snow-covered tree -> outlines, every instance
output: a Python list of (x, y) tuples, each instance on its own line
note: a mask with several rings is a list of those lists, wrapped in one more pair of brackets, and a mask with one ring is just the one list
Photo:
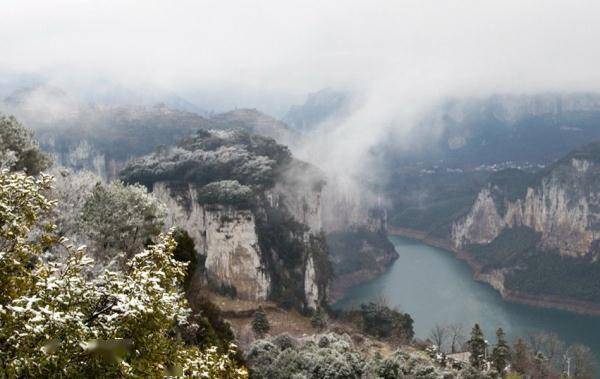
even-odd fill
[[(0, 176), (0, 291), (0, 377), (143, 377), (172, 376), (246, 378), (248, 373), (233, 361), (228, 354), (220, 354), (215, 347), (203, 351), (196, 347), (187, 345), (178, 337), (180, 328), (187, 326), (190, 312), (187, 301), (181, 291), (181, 283), (185, 274), (185, 263), (177, 262), (173, 257), (175, 242), (171, 235), (161, 235), (156, 243), (134, 256), (122, 272), (106, 271), (94, 280), (87, 280), (85, 273), (93, 262), (85, 254), (85, 247), (75, 248), (65, 239), (55, 236), (53, 225), (41, 225), (41, 220), (52, 211), (55, 202), (43, 196), (50, 188), (52, 179), (48, 175), (37, 178), (3, 172)], [(63, 261), (47, 262), (39, 258), (43, 251), (52, 248), (65, 249), (67, 258)], [(31, 233), (38, 228), (42, 233)]]
[(87, 243), (83, 236), (79, 235), (81, 231), (78, 223), (84, 206), (97, 184), (101, 183), (103, 179), (89, 171), (80, 171), (76, 172), (71, 169), (63, 167), (55, 167), (48, 172), (55, 179), (50, 197), (57, 201), (52, 217), (57, 227), (60, 234), (67, 237), (73, 241)]
[(79, 218), (81, 233), (86, 235), (89, 239), (96, 256), (104, 260), (109, 260), (119, 253), (124, 253), (128, 257), (143, 247), (145, 243), (159, 234), (163, 227), (167, 209), (151, 194), (141, 185), (126, 185), (118, 181), (106, 185), (98, 183), (94, 188), (86, 201)]
[(40, 151), (36, 141), (33, 139), (33, 132), (27, 129), (12, 116), (6, 116), (0, 115), (0, 169), (8, 169), (12, 171), (24, 171), (30, 174), (37, 174), (48, 167), (50, 162), (49, 158)]

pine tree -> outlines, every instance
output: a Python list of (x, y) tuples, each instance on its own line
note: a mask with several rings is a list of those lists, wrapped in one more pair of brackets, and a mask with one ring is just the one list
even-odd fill
[(269, 320), (268, 322), (267, 316), (262, 307), (260, 305), (255, 313), (254, 318), (252, 322), (252, 328), (256, 335), (261, 339), (270, 329)]
[(317, 308), (313, 315), (311, 319), (311, 325), (316, 329), (320, 331), (326, 326), (326, 321), (324, 317), (323, 313), (320, 307), (317, 307)]
[(492, 355), (492, 360), (494, 368), (500, 373), (502, 373), (509, 363), (511, 358), (510, 348), (505, 338), (505, 335), (501, 327), (496, 331), (497, 339), (497, 343), (493, 350)]
[(470, 339), (467, 343), (471, 354), (470, 359), (471, 365), (476, 368), (481, 369), (483, 368), (485, 361), (485, 357), (487, 344), (486, 344), (483, 333), (479, 325), (475, 324), (472, 330)]

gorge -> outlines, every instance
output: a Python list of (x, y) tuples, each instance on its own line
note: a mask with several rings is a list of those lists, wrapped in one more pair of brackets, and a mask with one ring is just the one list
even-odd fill
[(472, 280), (471, 268), (465, 263), (455, 259), (450, 252), (426, 244), (416, 239), (391, 236), (391, 240), (399, 254), (399, 258), (385, 274), (369, 282), (355, 287), (334, 305), (343, 309), (356, 308), (359, 304), (382, 297), (386, 298), (389, 303), (415, 316), (415, 332), (418, 338), (427, 338), (435, 325), (463, 324), (466, 329), (475, 323), (480, 323), (489, 340), (493, 340), (493, 332), (501, 326), (509, 338), (522, 337), (537, 331), (555, 332), (567, 343), (582, 343), (592, 348), (600, 360), (600, 334), (595, 326), (600, 320), (599, 316), (582, 315), (566, 311), (541, 308), (504, 301), (499, 293), (486, 284)]

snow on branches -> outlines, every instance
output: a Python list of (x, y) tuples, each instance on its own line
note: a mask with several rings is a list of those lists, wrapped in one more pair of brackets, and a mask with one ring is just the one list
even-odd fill
[[(52, 225), (37, 225), (55, 204), (44, 196), (44, 191), (49, 190), (52, 179), (48, 176), (33, 177), (2, 172), (0, 176), (0, 363), (0, 377), (47, 377), (56, 375), (66, 377), (134, 377), (179, 376), (237, 378), (247, 377), (247, 372), (230, 359), (231, 352), (223, 354), (212, 348), (202, 351), (196, 347), (186, 345), (179, 336), (181, 327), (187, 326), (190, 310), (181, 290), (186, 264), (175, 260), (172, 255), (176, 244), (170, 233), (159, 237), (156, 244), (134, 255), (123, 271), (105, 271), (91, 281), (85, 274), (94, 262), (86, 254), (85, 246), (74, 248), (66, 239), (55, 236)], [(65, 249), (67, 259), (54, 262), (46, 262), (40, 258), (44, 251), (58, 248)], [(35, 228), (43, 229), (45, 233), (30, 233)]]

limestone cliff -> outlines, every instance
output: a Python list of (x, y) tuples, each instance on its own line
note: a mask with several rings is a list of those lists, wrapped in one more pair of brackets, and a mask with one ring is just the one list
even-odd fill
[(506, 228), (527, 227), (541, 234), (541, 246), (548, 250), (557, 249), (561, 255), (576, 256), (584, 256), (591, 253), (592, 244), (600, 237), (600, 189), (594, 186), (600, 177), (600, 165), (592, 158), (578, 158), (573, 155), (562, 160), (541, 175), (532, 186), (527, 186), (523, 194), (514, 198), (507, 196), (506, 190), (492, 182), (480, 192), (469, 213), (460, 220), (454, 223), (452, 229), (452, 237), (455, 247), (462, 247), (469, 244), (486, 244), (492, 242)]
[(467, 214), (453, 223), (451, 239), (455, 249), (468, 252), (477, 264), (479, 278), (489, 282), (502, 292), (523, 295), (535, 295), (552, 299), (554, 303), (574, 300), (600, 304), (600, 287), (597, 279), (600, 272), (599, 254), (600, 238), (600, 143), (593, 143), (574, 151), (545, 170), (536, 174), (526, 174), (513, 169), (493, 174), (488, 184), (480, 192)]
[(201, 253), (205, 255), (205, 270), (208, 282), (215, 288), (242, 299), (257, 300), (272, 299), (288, 305), (302, 308), (315, 308), (327, 299), (327, 290), (330, 277), (327, 250), (321, 230), (321, 191), (324, 184), (322, 174), (314, 166), (295, 160), (286, 148), (267, 138), (240, 132), (201, 132), (174, 148), (161, 151), (131, 162), (122, 174), (126, 181), (135, 181), (147, 185), (169, 208), (169, 224), (185, 228), (195, 241)]

